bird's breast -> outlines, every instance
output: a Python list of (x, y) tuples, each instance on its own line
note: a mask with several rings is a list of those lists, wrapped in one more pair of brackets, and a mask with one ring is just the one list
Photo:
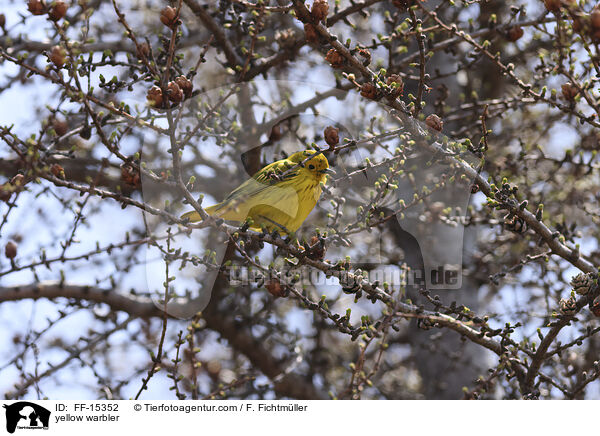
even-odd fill
[(322, 192), (322, 190), (319, 182), (316, 181), (312, 178), (307, 178), (296, 185), (296, 191), (298, 195), (300, 202), (309, 201), (315, 203), (317, 202)]

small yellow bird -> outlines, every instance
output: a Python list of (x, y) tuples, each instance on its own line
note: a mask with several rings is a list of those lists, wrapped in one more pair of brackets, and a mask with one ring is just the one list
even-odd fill
[[(296, 231), (301, 225), (315, 206), (322, 192), (321, 184), (326, 182), (327, 174), (333, 173), (325, 156), (312, 150), (307, 150), (294, 153), (286, 159), (279, 160), (266, 166), (260, 170), (251, 178), (234, 190), (221, 202), (205, 209), (210, 216), (243, 223), (247, 218), (251, 218), (253, 222), (250, 228), (257, 230), (264, 228), (269, 231), (277, 230), (281, 235)], [(193, 222), (202, 221), (200, 216), (195, 210), (182, 215), (182, 219), (188, 219)]]

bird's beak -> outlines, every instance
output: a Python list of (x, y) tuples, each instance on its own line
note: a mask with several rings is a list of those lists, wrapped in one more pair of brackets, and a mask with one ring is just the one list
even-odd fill
[(336, 173), (333, 169), (329, 168), (328, 168), (318, 171), (323, 174), (326, 174), (335, 175)]

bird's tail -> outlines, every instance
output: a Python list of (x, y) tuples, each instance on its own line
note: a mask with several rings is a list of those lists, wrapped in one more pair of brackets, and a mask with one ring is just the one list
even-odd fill
[[(186, 213), (181, 216), (181, 219), (189, 219), (191, 223), (192, 222), (197, 222), (202, 221), (202, 218), (198, 212), (194, 210)], [(209, 215), (213, 215), (213, 214), (217, 208), (215, 207), (220, 205), (215, 205), (204, 209)]]
[(191, 223), (192, 222), (197, 222), (202, 220), (202, 219), (199, 213), (195, 211), (191, 211), (186, 213), (181, 216), (181, 219), (189, 219)]

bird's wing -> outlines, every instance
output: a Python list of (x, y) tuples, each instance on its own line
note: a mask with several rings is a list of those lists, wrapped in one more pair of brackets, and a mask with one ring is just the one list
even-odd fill
[[(270, 177), (270, 174), (279, 174), (283, 173), (295, 164), (285, 159), (271, 163), (266, 166), (253, 175), (253, 177), (247, 180), (227, 195), (227, 196), (222, 203), (224, 204), (231, 200), (249, 196), (258, 195), (263, 190), (278, 183), (276, 179)], [(286, 179), (290, 178), (298, 173), (294, 171), (286, 175)]]
[(226, 219), (243, 219), (253, 207), (264, 205), (274, 207), (291, 216), (295, 216), (298, 208), (298, 197), (296, 191), (287, 181), (298, 174), (296, 170), (288, 173), (283, 181), (272, 178), (271, 174), (282, 174), (295, 164), (285, 159), (266, 166), (230, 193), (225, 200), (214, 207), (214, 213)]

